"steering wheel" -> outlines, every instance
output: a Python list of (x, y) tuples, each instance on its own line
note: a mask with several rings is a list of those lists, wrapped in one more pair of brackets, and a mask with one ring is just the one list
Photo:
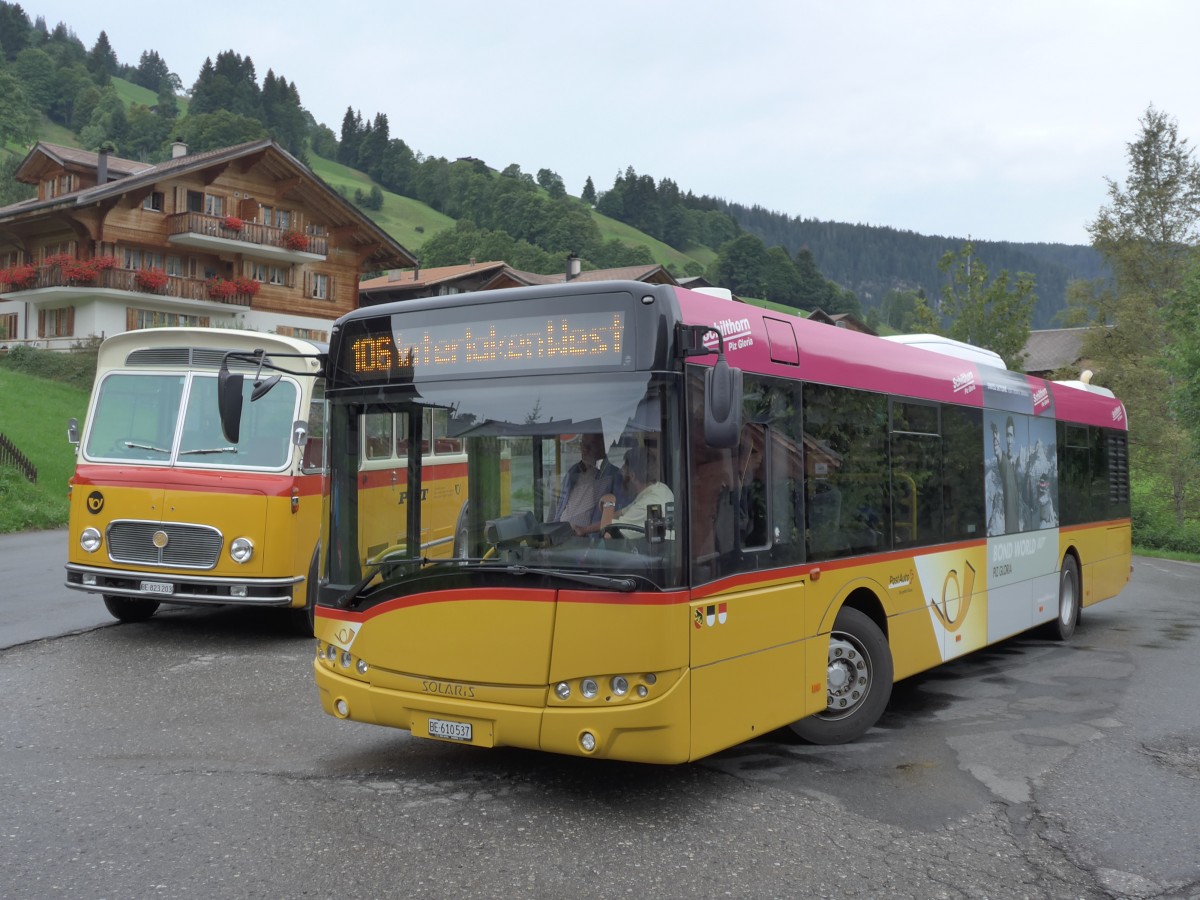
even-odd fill
[(627, 531), (642, 535), (645, 535), (645, 526), (628, 523), (612, 522), (601, 531), (606, 538), (610, 537), (617, 538), (625, 537), (620, 532)]

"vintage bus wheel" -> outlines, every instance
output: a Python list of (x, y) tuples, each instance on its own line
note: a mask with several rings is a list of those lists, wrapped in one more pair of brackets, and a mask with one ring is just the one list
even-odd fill
[(147, 620), (153, 615), (160, 605), (157, 601), (113, 595), (103, 595), (103, 601), (107, 609), (112, 616), (122, 622), (142, 622)]
[(855, 740), (872, 727), (885, 710), (893, 685), (893, 668), (891, 654), (885, 637), (873, 620), (863, 612), (847, 607), (838, 613), (830, 638), (827, 677), (827, 710), (792, 723), (791, 730), (805, 741), (817, 744), (837, 744)]
[(1058, 614), (1055, 619), (1046, 625), (1050, 637), (1062, 641), (1070, 639), (1074, 632), (1080, 617), (1081, 595), (1078, 565), (1073, 555), (1067, 555), (1064, 559), (1060, 575)]

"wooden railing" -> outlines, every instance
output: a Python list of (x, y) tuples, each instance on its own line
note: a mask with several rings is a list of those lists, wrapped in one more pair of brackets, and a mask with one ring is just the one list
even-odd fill
[(97, 272), (94, 277), (83, 279), (66, 277), (59, 266), (39, 266), (34, 281), (18, 287), (14, 285), (12, 290), (28, 290), (53, 287), (96, 287), (192, 300), (201, 300), (239, 306), (250, 306), (253, 298), (247, 294), (234, 294), (229, 297), (212, 295), (208, 280), (183, 277), (169, 277), (161, 288), (151, 289), (139, 284), (137, 270), (114, 268)]
[(242, 220), (240, 227), (231, 228), (226, 224), (229, 217), (216, 216), (195, 212), (185, 212), (167, 216), (168, 235), (193, 234), (210, 235), (262, 246), (269, 246), (292, 251), (301, 251), (324, 256), (328, 253), (328, 237), (303, 234), (290, 230)]
[(26, 456), (19, 451), (6, 435), (0, 433), (0, 466), (12, 467), (17, 469), (30, 483), (37, 483), (37, 469)]

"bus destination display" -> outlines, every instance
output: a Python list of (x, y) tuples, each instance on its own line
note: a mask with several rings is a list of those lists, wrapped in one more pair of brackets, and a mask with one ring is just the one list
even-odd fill
[(584, 368), (619, 369), (627, 365), (628, 350), (625, 346), (624, 313), (618, 310), (546, 314), (485, 321), (407, 326), (408, 315), (393, 316), (390, 329), (385, 318), (368, 324), (369, 332), (348, 342), (349, 352), (339, 362), (339, 369), (359, 380), (429, 379), (439, 377), (527, 372)]

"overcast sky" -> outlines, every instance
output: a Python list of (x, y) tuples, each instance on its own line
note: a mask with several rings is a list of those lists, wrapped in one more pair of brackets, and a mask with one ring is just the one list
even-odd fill
[(1174, 117), (1193, 150), (1200, 146), (1200, 93), (1196, 71), (1200, 4), (1187, 0), (943, 0), (742, 0), (730, 3), (618, 0), (591, 3), (454, 0), (291, 0), (287, 3), (210, 0), (180, 7), (149, 0), (22, 0), (27, 15), (68, 24), (89, 50), (103, 28), (121, 62), (136, 65), (143, 51), (153, 48), (189, 88), (205, 59), (228, 49), (253, 59), (260, 81), (269, 69), (295, 83), (305, 108), (338, 135), (346, 108), (389, 118), (390, 134), (426, 156), (476, 156), (498, 170), (514, 162), (530, 174), (549, 167), (578, 195), (589, 175), (600, 192), (629, 166), (640, 175), (674, 179), (681, 189), (805, 218), (886, 226), (931, 235), (992, 240), (1088, 243), (1086, 228), (1106, 201), (1106, 178), (1125, 182), (1127, 144), (1137, 138), (1139, 119), (1150, 104)]

